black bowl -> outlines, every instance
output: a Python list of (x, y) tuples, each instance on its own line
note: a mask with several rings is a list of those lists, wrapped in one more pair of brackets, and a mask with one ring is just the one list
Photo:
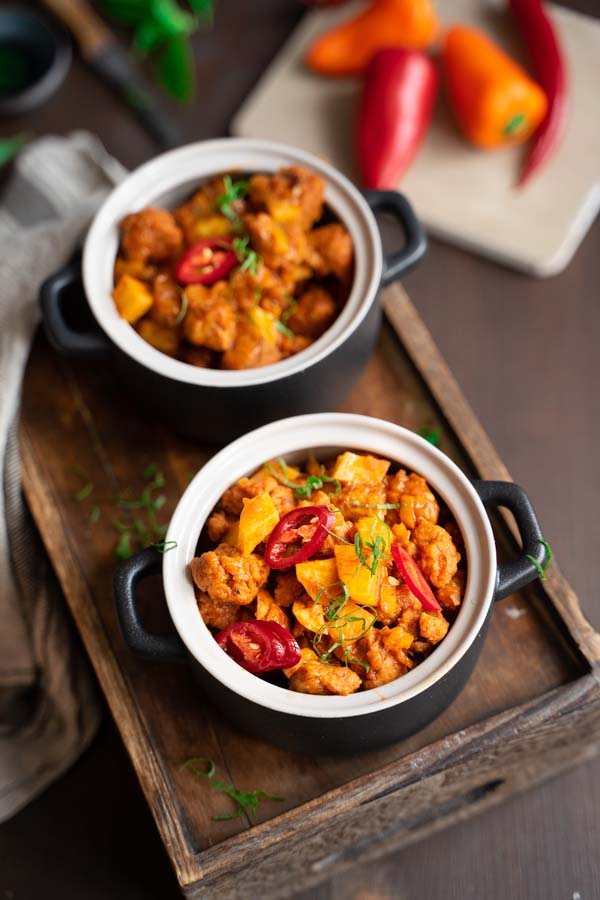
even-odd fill
[(72, 52), (69, 36), (53, 23), (51, 19), (30, 9), (11, 6), (0, 9), (0, 114), (9, 115), (23, 114), (44, 103), (62, 84), (70, 67)]

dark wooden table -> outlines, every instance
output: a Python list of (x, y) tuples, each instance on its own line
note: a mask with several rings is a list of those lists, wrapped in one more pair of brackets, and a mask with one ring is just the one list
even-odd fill
[[(527, 486), (564, 572), (581, 598), (583, 610), (597, 628), (600, 623), (600, 532), (598, 525), (600, 418), (600, 364), (596, 338), (600, 332), (600, 224), (596, 223), (567, 272), (550, 280), (534, 281), (433, 241), (427, 262), (406, 279), (406, 286), (477, 413), (516, 480)], [(600, 760), (435, 837), (433, 846), (424, 843), (306, 894), (298, 900), (374, 900), (420, 898), (470, 900), (590, 900), (600, 897)], [(22, 813), (0, 828), (0, 900), (137, 900), (174, 900), (179, 895), (153, 825), (113, 725), (106, 714), (99, 737), (71, 772)], [(195, 39), (200, 73), (196, 105), (178, 114), (187, 136), (194, 140), (227, 133), (228, 121), (302, 13), (299, 0), (219, 0), (215, 31)], [(157, 152), (155, 147), (113, 97), (76, 62), (63, 90), (43, 109), (22, 122), (3, 123), (2, 132), (11, 133), (24, 124), (40, 133), (86, 128), (98, 132), (110, 151), (131, 167)], [(593, 13), (597, 0), (581, 1), (576, 8)]]

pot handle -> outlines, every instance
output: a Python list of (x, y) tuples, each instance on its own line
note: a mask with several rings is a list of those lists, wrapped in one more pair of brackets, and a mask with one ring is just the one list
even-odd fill
[(522, 540), (523, 548), (521, 556), (515, 560), (498, 566), (497, 579), (493, 599), (499, 600), (520, 589), (540, 576), (538, 566), (543, 567), (547, 564), (547, 548), (539, 522), (528, 495), (521, 487), (512, 482), (474, 480), (472, 483), (485, 507), (506, 507), (514, 516)]
[(408, 199), (401, 193), (391, 190), (364, 190), (363, 193), (367, 202), (374, 214), (380, 211), (390, 212), (400, 223), (405, 234), (406, 242), (403, 249), (384, 256), (382, 276), (382, 284), (386, 286), (396, 280), (421, 261), (427, 250), (427, 240), (423, 229)]
[(185, 662), (188, 658), (187, 650), (178, 635), (157, 635), (147, 631), (142, 624), (137, 608), (137, 585), (144, 578), (160, 573), (162, 566), (162, 556), (156, 548), (152, 546), (144, 549), (120, 564), (115, 573), (113, 580), (113, 589), (118, 619), (124, 639), (131, 650), (143, 657), (157, 661)]
[(71, 327), (64, 315), (64, 308), (67, 301), (67, 292), (79, 284), (83, 293), (80, 257), (78, 255), (57, 272), (44, 281), (40, 289), (40, 300), (43, 324), (46, 335), (52, 347), (59, 353), (67, 358), (92, 359), (106, 358), (110, 354), (111, 348), (110, 342), (99, 329), (91, 330), (86, 333), (78, 331)]

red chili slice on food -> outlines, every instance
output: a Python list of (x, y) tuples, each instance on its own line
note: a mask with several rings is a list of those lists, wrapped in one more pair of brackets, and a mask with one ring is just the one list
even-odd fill
[(424, 609), (430, 611), (439, 611), (441, 607), (435, 596), (420, 567), (404, 549), (397, 544), (393, 544), (391, 548), (392, 556), (397, 567), (402, 577), (411, 591), (417, 598), (421, 602)]
[(264, 558), (269, 567), (275, 569), (287, 569), (312, 557), (322, 546), (335, 520), (335, 514), (325, 506), (309, 506), (294, 509), (282, 517), (271, 533), (268, 539)]
[(195, 243), (184, 253), (179, 262), (176, 271), (176, 279), (183, 284), (196, 284), (211, 285), (218, 280), (225, 277), (234, 267), (238, 261), (237, 255), (231, 246), (231, 240), (226, 238), (210, 238)]
[(216, 640), (220, 647), (236, 662), (248, 671), (257, 674), (289, 667), (298, 663), (301, 658), (300, 647), (291, 633), (278, 623), (272, 621), (251, 620), (234, 623), (216, 634)]

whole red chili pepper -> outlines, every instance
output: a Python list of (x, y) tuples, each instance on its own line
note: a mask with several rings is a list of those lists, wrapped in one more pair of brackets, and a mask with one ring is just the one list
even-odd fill
[(568, 80), (563, 56), (554, 27), (545, 10), (541, 0), (508, 0), (509, 6), (515, 18), (530, 56), (535, 77), (547, 95), (548, 105), (546, 114), (532, 139), (524, 165), (517, 184), (523, 185), (543, 163), (547, 161), (559, 142), (566, 122), (568, 107)]
[(438, 75), (436, 67), (426, 54), (417, 50), (389, 47), (378, 52), (368, 65), (358, 119), (358, 160), (363, 182), (367, 188), (395, 188), (414, 158), (431, 120), (438, 89)]

